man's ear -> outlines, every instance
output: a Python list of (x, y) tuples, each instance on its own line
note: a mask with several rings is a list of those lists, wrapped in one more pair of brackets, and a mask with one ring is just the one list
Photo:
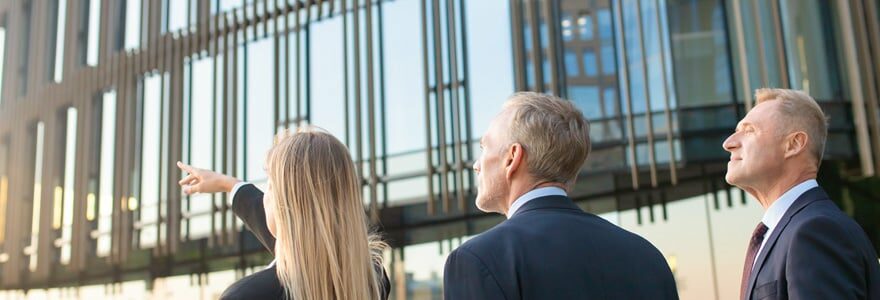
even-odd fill
[(795, 156), (807, 150), (809, 142), (809, 136), (805, 132), (801, 131), (797, 131), (790, 134), (786, 137), (785, 144), (785, 148), (784, 157), (787, 158)]
[(512, 178), (513, 174), (518, 171), (524, 162), (525, 156), (524, 147), (518, 143), (514, 143), (510, 145), (505, 154), (504, 165), (506, 173), (506, 177), (508, 180)]

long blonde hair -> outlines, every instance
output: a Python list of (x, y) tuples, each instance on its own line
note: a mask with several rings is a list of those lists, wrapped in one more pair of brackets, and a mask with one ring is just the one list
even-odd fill
[(375, 232), (370, 231), (361, 196), (361, 186), (352, 160), (347, 149), (338, 139), (327, 133), (308, 128), (294, 134), (285, 133), (279, 134), (267, 157), (267, 170), (275, 207), (277, 276), (289, 299), (380, 299), (384, 292), (382, 267), (382, 251), (388, 247)]

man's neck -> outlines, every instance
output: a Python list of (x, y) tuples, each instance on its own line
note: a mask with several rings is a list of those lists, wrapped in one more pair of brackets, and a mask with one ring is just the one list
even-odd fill
[(511, 188), (511, 192), (505, 202), (503, 209), (503, 214), (508, 215), (510, 208), (517, 199), (529, 192), (536, 189), (547, 187), (557, 187), (562, 189), (568, 192), (568, 188), (565, 184), (554, 182), (538, 182), (534, 183), (521, 185), (519, 188)]
[(757, 198), (759, 202), (763, 207), (765, 211), (777, 200), (784, 194), (795, 186), (808, 180), (817, 178), (815, 173), (809, 174), (806, 173), (796, 177), (784, 178), (774, 182), (765, 188), (759, 190), (754, 188), (750, 193)]

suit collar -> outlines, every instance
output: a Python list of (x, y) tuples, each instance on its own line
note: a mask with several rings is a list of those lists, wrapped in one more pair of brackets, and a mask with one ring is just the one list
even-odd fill
[(556, 195), (550, 195), (536, 198), (526, 203), (515, 212), (511, 217), (511, 219), (516, 217), (528, 211), (540, 209), (566, 209), (582, 211), (571, 199), (566, 196)]
[(512, 216), (524, 205), (532, 200), (543, 197), (548, 196), (556, 195), (557, 196), (567, 196), (567, 193), (561, 188), (553, 186), (534, 189), (522, 195), (515, 200), (510, 207), (507, 215), (508, 219)]
[(748, 288), (746, 290), (750, 296), (755, 284), (756, 278), (764, 263), (776, 242), (794, 215), (810, 204), (817, 201), (831, 199), (821, 187), (817, 186), (801, 194), (791, 205), (779, 221), (766, 242), (763, 249), (757, 258), (749, 278)]

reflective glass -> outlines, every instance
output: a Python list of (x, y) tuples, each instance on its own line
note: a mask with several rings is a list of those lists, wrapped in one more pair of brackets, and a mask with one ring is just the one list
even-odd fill
[[(56, 16), (54, 22), (56, 22), (55, 35), (54, 40), (55, 38), (53, 53), (54, 51), (54, 67), (52, 71), (53, 76), (52, 77), (55, 82), (61, 82), (64, 62), (65, 37), (66, 29), (65, 30), (67, 11), (67, 0), (56, 0), (55, 4), (57, 5)], [(0, 59), (2, 59), (1, 55)]]
[[(565, 68), (567, 76), (578, 76), (580, 68), (577, 57), (575, 53), (565, 53)], [(586, 57), (584, 62), (587, 62)], [(596, 72), (594, 67), (593, 71)]]
[(29, 262), (28, 267), (31, 272), (35, 271), (37, 266), (37, 251), (40, 228), (40, 213), (42, 198), (42, 182), (45, 135), (45, 126), (43, 122), (38, 122), (35, 127), (34, 138), (35, 149), (34, 154), (35, 156), (33, 186), (32, 211), (30, 237), (30, 245), (26, 247), (25, 253), (29, 253)]
[[(586, 76), (597, 76), (597, 64), (595, 52), (592, 50), (585, 50), (583, 54), (584, 72)], [(610, 58), (613, 59), (613, 54)], [(613, 74), (613, 68), (611, 72)], [(571, 76), (573, 75), (568, 75)]]
[(831, 2), (814, 0), (802, 1), (782, 0), (781, 4), (782, 20), (785, 33), (787, 63), (792, 88), (804, 90), (819, 101), (843, 98), (840, 68), (843, 64), (839, 59), (837, 51), (834, 30), (828, 30), (836, 25), (833, 18), (834, 9)]
[(99, 47), (98, 42), (99, 44), (100, 24), (101, 20), (100, 16), (101, 12), (101, 0), (89, 0), (87, 41), (86, 52), (86, 64), (92, 66), (96, 66), (98, 63)]
[(476, 142), (488, 128), (489, 123), (500, 111), (502, 105), (515, 90), (513, 84), (513, 66), (510, 15), (510, 1), (496, 0), (466, 1), (466, 13), (468, 40), (468, 79), (470, 83), (471, 127)]
[[(198, 59), (187, 65), (189, 76), (187, 83), (189, 95), (189, 121), (184, 123), (188, 125), (189, 147), (189, 161), (191, 165), (201, 168), (216, 169), (214, 153), (215, 149), (214, 114), (216, 107), (213, 82), (214, 74), (213, 58)], [(214, 195), (210, 194), (199, 194), (188, 197), (183, 203), (182, 211), (187, 212), (188, 217), (181, 227), (181, 238), (186, 239), (193, 239), (206, 236), (211, 232), (211, 220), (209, 212), (212, 204)]]
[(272, 39), (262, 39), (246, 44), (247, 52), (239, 51), (239, 55), (246, 55), (246, 99), (245, 129), (246, 167), (246, 181), (265, 180), (264, 161), (273, 141), (275, 127), (272, 120), (274, 100), (274, 79), (272, 78), (274, 62), (274, 48)]
[(4, 86), (3, 84), (6, 71), (5, 72), (6, 38), (6, 27), (0, 27), (0, 104), (2, 104), (4, 99), (3, 94)]
[(577, 20), (578, 29), (580, 36), (581, 40), (592, 40), (594, 35), (593, 20), (591, 15), (581, 15)]
[(9, 143), (7, 139), (0, 139), (0, 246), (4, 243), (5, 239), (6, 221), (6, 215), (8, 202), (9, 180), (9, 160), (10, 154), (9, 147)]
[(164, 100), (162, 96), (162, 74), (152, 74), (145, 77), (142, 82), (143, 94), (143, 117), (142, 129), (141, 170), (141, 184), (140, 203), (137, 208), (140, 216), (139, 221), (142, 227), (139, 233), (139, 243), (141, 248), (147, 248), (155, 246), (158, 238), (158, 228), (160, 203), (160, 172), (159, 167), (163, 162), (160, 158), (160, 149), (163, 145), (161, 136), (162, 120), (162, 111), (164, 104)]
[(344, 139), (346, 132), (345, 127), (346, 119), (344, 107), (343, 64), (342, 58), (343, 54), (342, 41), (339, 37), (339, 33), (342, 32), (342, 18), (333, 18), (310, 24), (309, 41), (311, 65), (309, 77), (311, 101), (311, 123), (324, 129), (340, 139)]
[(111, 249), (111, 235), (114, 194), (115, 139), (116, 131), (116, 107), (117, 95), (116, 91), (110, 91), (103, 94), (101, 104), (102, 108), (101, 113), (102, 118), (100, 128), (100, 160), (99, 191), (97, 243), (96, 255), (100, 257), (108, 256)]
[(124, 44), (124, 49), (128, 50), (140, 48), (141, 28), (142, 4), (142, 0), (126, 0)]
[(70, 263), (72, 231), (74, 216), (75, 191), (74, 186), (76, 166), (77, 124), (78, 114), (77, 109), (72, 107), (67, 109), (66, 114), (64, 162), (63, 175), (63, 193), (61, 227), (61, 238), (62, 244), (60, 258), (62, 264)]
[[(724, 7), (722, 1), (673, 0), (668, 4), (672, 48), (675, 49), (673, 59), (678, 99), (682, 107), (689, 107), (728, 103), (733, 103), (733, 95), (729, 53), (724, 20)], [(692, 84), (695, 82), (702, 82), (707, 84)], [(754, 1), (741, 1), (745, 3)]]
[(163, 23), (162, 32), (176, 32), (189, 26), (191, 14), (195, 12), (195, 9), (191, 12), (189, 10), (196, 7), (196, 0), (164, 0), (163, 7)]

